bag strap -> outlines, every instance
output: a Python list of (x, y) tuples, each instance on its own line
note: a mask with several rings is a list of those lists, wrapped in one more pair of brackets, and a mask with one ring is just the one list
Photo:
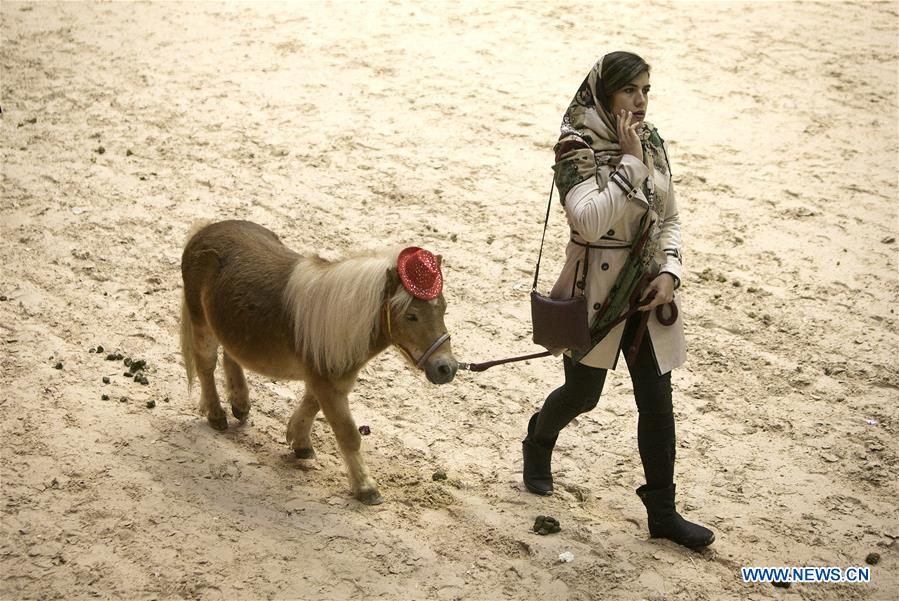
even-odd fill
[[(548, 223), (548, 218), (550, 214), (552, 198), (555, 184), (555, 177), (554, 175), (551, 187), (545, 219), (543, 233), (542, 233), (540, 249), (536, 266), (532, 290), (534, 292), (537, 288), (539, 271)], [(589, 259), (589, 246), (585, 250), (584, 268), (582, 277), (578, 281), (578, 273), (575, 273), (575, 280), (578, 288), (583, 296), (585, 294), (586, 282)]]
[(545, 219), (543, 233), (542, 235), (540, 249), (537, 262), (535, 269), (534, 282), (533, 280), (532, 290), (536, 290), (538, 281), (539, 271), (542, 255), (542, 254), (548, 222), (548, 218), (550, 214), (551, 204), (555, 183), (555, 174), (552, 180), (547, 209)]

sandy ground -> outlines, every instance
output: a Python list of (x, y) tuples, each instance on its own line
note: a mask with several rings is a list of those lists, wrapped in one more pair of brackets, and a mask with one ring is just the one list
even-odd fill
[[(888, 599), (897, 588), (897, 485), (897, 55), (899, 4), (633, 3), (577, 15), (564, 3), (527, 3), (63, 4), (2, 2), (2, 192), (0, 236), (0, 450), (2, 599), (70, 599)], [(387, 502), (370, 508), (351, 499), (342, 463), (326, 421), (316, 423), (317, 460), (305, 466), (290, 456), (283, 432), (303, 385), (249, 376), (254, 407), (248, 424), (220, 433), (210, 429), (188, 396), (177, 344), (181, 242), (197, 219), (247, 218), (271, 227), (294, 249), (337, 257), (364, 247), (413, 243), (443, 254), (452, 341), (459, 360), (478, 361), (531, 351), (528, 299), (559, 117), (595, 58), (620, 47), (638, 51), (654, 66), (650, 117), (670, 142), (684, 228), (689, 364), (674, 373), (680, 507), (718, 532), (715, 547), (698, 554), (648, 538), (643, 508), (633, 491), (643, 478), (636, 449), (636, 413), (626, 372), (612, 374), (599, 407), (564, 430), (555, 459), (559, 494), (539, 499), (522, 490), (520, 444), (527, 418), (561, 377), (559, 361), (546, 359), (459, 376), (450, 386), (433, 387), (390, 350), (367, 365), (352, 401), (357, 422), (371, 426), (364, 454)], [(872, 551), (881, 554), (870, 584), (742, 584), (740, 566), (861, 566)], [(551, 219), (544, 290), (561, 263), (566, 227), (558, 206)], [(147, 360), (149, 385), (134, 384), (106, 352)], [(563, 532), (541, 538), (529, 530), (538, 513), (558, 517)]]

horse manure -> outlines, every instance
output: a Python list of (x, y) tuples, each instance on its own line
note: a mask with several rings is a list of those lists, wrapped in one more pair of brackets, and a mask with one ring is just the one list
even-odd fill
[(156, 401), (151, 399), (146, 402), (146, 407), (149, 409), (151, 409), (155, 407), (156, 405)]
[(96, 150), (97, 153), (102, 155), (103, 154), (107, 151), (106, 150), (104, 146), (100, 145)]
[(442, 469), (437, 469), (432, 475), (432, 481), (440, 481), (447, 480), (447, 475), (446, 471)]
[(123, 372), (123, 376), (130, 378), (134, 376), (133, 375), (131, 372), (125, 371), (127, 372)]
[(139, 383), (143, 385), (147, 385), (149, 384), (148, 380), (145, 376), (141, 376), (140, 380), (139, 378)]
[(780, 582), (774, 581), (776, 582), (772, 582), (773, 587), (784, 588), (790, 588), (791, 584), (790, 582)]
[(101, 396), (101, 400), (105, 401), (109, 400), (110, 396), (106, 394), (102, 394)]
[(871, 552), (866, 556), (865, 561), (868, 565), (877, 565), (880, 560), (880, 554), (875, 552)]
[(130, 357), (126, 357), (124, 360), (124, 365), (126, 366), (130, 366), (132, 363), (132, 361)]
[(129, 400), (128, 397), (124, 396), (119, 399), (119, 402), (124, 403), (125, 403)]
[(104, 351), (104, 349), (102, 345), (98, 345), (96, 348), (96, 352), (99, 353), (103, 353)]
[(539, 515), (535, 520), (533, 527), (533, 531), (540, 535), (545, 535), (560, 532), (561, 528), (557, 519), (551, 516), (547, 516)]
[(109, 384), (110, 382), (110, 378), (105, 376), (103, 377), (102, 378), (102, 382), (105, 384)]
[(54, 368), (58, 370), (62, 370), (63, 368), (63, 363), (61, 362), (57, 362), (54, 367)]
[(367, 436), (371, 434), (371, 430), (369, 426), (367, 425), (363, 425), (358, 427), (358, 430), (362, 436)]
[(0, 295), (0, 302), (4, 302), (8, 300), (6, 295)]
[(108, 354), (107, 353), (106, 360), (110, 361), (115, 360), (115, 355), (112, 353)]

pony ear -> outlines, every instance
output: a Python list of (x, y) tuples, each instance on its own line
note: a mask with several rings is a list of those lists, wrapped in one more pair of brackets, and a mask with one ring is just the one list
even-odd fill
[(442, 255), (437, 254), (435, 257), (437, 262), (438, 268), (442, 266)]
[(401, 283), (397, 268), (394, 266), (390, 267), (386, 270), (387, 282), (387, 289), (391, 295), (397, 290)]

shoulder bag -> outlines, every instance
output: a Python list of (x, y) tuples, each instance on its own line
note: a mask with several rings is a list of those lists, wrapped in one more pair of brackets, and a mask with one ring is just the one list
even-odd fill
[(585, 255), (583, 276), (577, 283), (577, 291), (573, 297), (568, 299), (554, 299), (539, 293), (537, 289), (539, 270), (555, 182), (555, 177), (551, 188), (539, 253), (531, 293), (530, 292), (533, 338), (534, 342), (550, 350), (568, 349), (583, 352), (591, 348), (591, 338), (587, 315), (586, 281), (589, 249)]

